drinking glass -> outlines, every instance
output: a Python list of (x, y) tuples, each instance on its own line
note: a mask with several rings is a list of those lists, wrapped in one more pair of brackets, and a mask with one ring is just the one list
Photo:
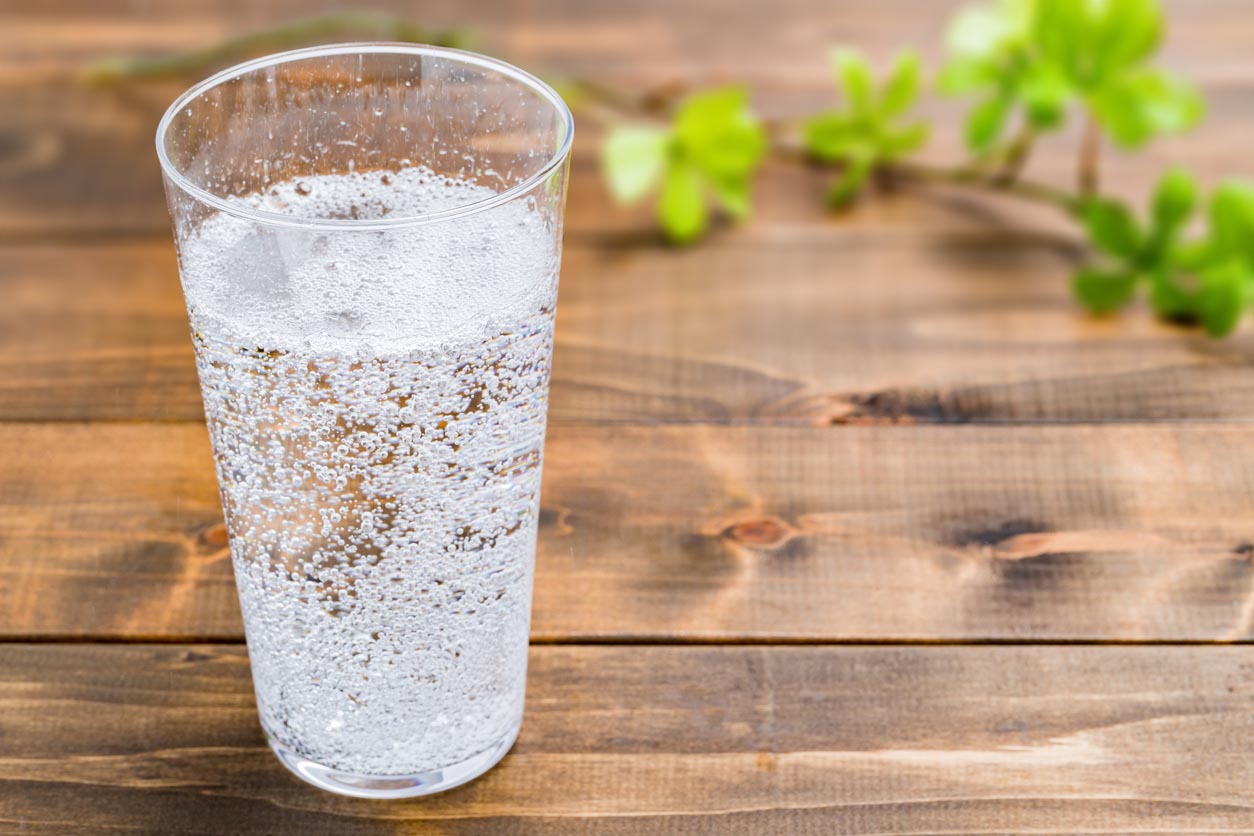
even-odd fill
[(240, 599), (261, 724), (278, 758), (303, 779), (330, 791), (363, 797), (394, 798), (446, 790), (480, 775), (502, 758), (518, 735), (522, 719), (541, 469), (572, 117), (562, 99), (542, 81), (501, 61), (461, 51), (405, 44), (347, 44), (282, 53), (227, 69), (180, 95), (159, 124), (157, 142)]

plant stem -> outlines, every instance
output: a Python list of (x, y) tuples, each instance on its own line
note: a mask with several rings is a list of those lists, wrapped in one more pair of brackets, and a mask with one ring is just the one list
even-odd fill
[(1000, 170), (994, 179), (999, 186), (1008, 186), (1017, 181), (1025, 166), (1031, 154), (1036, 136), (1032, 128), (1025, 124), (1018, 135), (1008, 147)]
[[(1047, 205), (1069, 214), (1073, 213), (1080, 201), (1079, 196), (1069, 191), (1041, 182), (1022, 179), (1017, 175), (1008, 178), (1004, 174), (990, 174), (987, 170), (967, 164), (954, 167), (948, 167), (907, 160), (880, 163), (875, 172), (877, 178), (904, 184), (927, 184), (956, 186), (976, 191), (1005, 195), (1031, 202)], [(788, 124), (767, 122), (768, 134), (771, 138), (771, 151), (775, 158), (805, 165), (825, 167), (838, 164), (825, 163), (812, 157), (799, 145), (784, 134), (783, 129)], [(1021, 152), (1026, 161), (1027, 149)]]
[(670, 110), (675, 100), (685, 92), (686, 87), (678, 82), (669, 83), (640, 95), (628, 93), (618, 88), (595, 81), (584, 79), (571, 79), (565, 82), (577, 91), (577, 95), (582, 96), (606, 109), (627, 117), (658, 119), (664, 117)]
[[(129, 79), (161, 79), (201, 71), (258, 53), (288, 48), (313, 40), (350, 34), (367, 34), (384, 39), (464, 47), (469, 37), (458, 31), (432, 32), (402, 19), (370, 13), (348, 13), (327, 15), (225, 40), (215, 46), (170, 56), (112, 59), (86, 67), (82, 75), (87, 82), (107, 84)], [(1026, 126), (1007, 148), (1000, 169), (993, 175), (978, 165), (949, 168), (908, 161), (879, 164), (874, 174), (890, 182), (949, 185), (1011, 196), (1072, 212), (1080, 197), (1051, 185), (1019, 179), (1031, 151), (1036, 135)], [(590, 79), (569, 79), (559, 85), (568, 85), (576, 98), (595, 106), (584, 111), (598, 122), (611, 124), (624, 118), (663, 120), (688, 89), (681, 82), (667, 84), (639, 95)], [(801, 123), (797, 120), (766, 120), (765, 125), (775, 157), (812, 165), (816, 163), (793, 138)], [(1097, 185), (1096, 169), (1100, 138), (1096, 123), (1089, 115), (1081, 157), (1080, 186), (1082, 195), (1094, 193)]]
[(83, 80), (96, 84), (108, 84), (130, 79), (156, 79), (176, 77), (239, 61), (252, 55), (284, 50), (307, 43), (350, 35), (386, 40), (433, 44), (440, 46), (465, 47), (474, 40), (466, 33), (456, 30), (440, 32), (418, 26), (402, 18), (366, 12), (351, 12), (326, 15), (223, 40), (214, 46), (168, 56), (107, 59), (88, 66), (83, 70)]
[(882, 170), (890, 177), (907, 182), (961, 186), (965, 188), (1008, 195), (1022, 199), (1051, 206), (1067, 213), (1073, 212), (1078, 201), (1077, 196), (1065, 190), (1043, 183), (1019, 179), (1009, 180), (988, 177), (978, 172), (963, 168), (949, 168), (908, 161), (899, 161), (884, 165)]
[(566, 82), (576, 91), (576, 96), (592, 101), (608, 110), (615, 111), (623, 116), (644, 115), (644, 109), (641, 98), (622, 90), (593, 80), (581, 79), (571, 79)]
[(1085, 199), (1097, 194), (1099, 187), (1099, 166), (1101, 147), (1101, 136), (1100, 127), (1092, 113), (1087, 113), (1081, 145), (1077, 174), (1077, 183), (1079, 195)]

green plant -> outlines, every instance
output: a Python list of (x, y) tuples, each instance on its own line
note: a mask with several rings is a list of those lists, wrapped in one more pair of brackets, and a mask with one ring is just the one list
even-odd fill
[(1164, 20), (1154, 0), (1002, 0), (964, 10), (956, 19), (948, 36), (951, 59), (942, 70), (938, 85), (946, 93), (975, 96), (977, 103), (967, 116), (966, 139), (972, 151), (983, 154), (996, 146), (1010, 120), (1019, 113), (1024, 136), (1059, 130), (1077, 105), (1119, 145), (1135, 149), (1155, 136), (1189, 130), (1202, 116), (1202, 101), (1194, 89), (1180, 79), (1149, 64), (1161, 41)]
[(869, 177), (877, 168), (894, 162), (923, 146), (928, 139), (929, 127), (920, 121), (900, 126), (899, 121), (916, 102), (920, 88), (921, 64), (917, 55), (911, 52), (901, 53), (882, 85), (877, 89), (871, 69), (864, 59), (853, 51), (839, 50), (833, 53), (833, 62), (838, 86), (844, 94), (845, 108), (821, 113), (807, 120), (803, 127), (804, 147), (818, 161), (842, 164), (844, 171), (828, 192), (829, 203), (837, 208), (846, 206), (856, 197)]
[[(737, 220), (747, 215), (752, 173), (766, 157), (761, 137), (770, 134), (773, 155), (839, 169), (827, 198), (834, 208), (847, 207), (876, 179), (901, 183), (934, 182), (1001, 193), (1057, 207), (1070, 215), (1087, 238), (1091, 255), (1071, 279), (1076, 298), (1094, 313), (1108, 313), (1128, 303), (1144, 288), (1155, 312), (1164, 319), (1201, 324), (1214, 337), (1230, 332), (1254, 300), (1254, 186), (1227, 181), (1215, 188), (1199, 221), (1200, 188), (1188, 171), (1170, 170), (1159, 182), (1143, 220), (1125, 203), (1099, 191), (1099, 161), (1104, 140), (1131, 151), (1158, 137), (1188, 131), (1202, 119), (1205, 103), (1190, 83), (1153, 64), (1165, 28), (1157, 0), (988, 0), (959, 12), (948, 29), (948, 57), (935, 79), (940, 93), (970, 100), (964, 131), (970, 158), (953, 167), (928, 166), (910, 157), (928, 142), (929, 125), (909, 117), (922, 86), (922, 64), (912, 51), (903, 52), (879, 82), (867, 61), (851, 50), (835, 50), (833, 59), (841, 106), (792, 123), (763, 124), (754, 118), (739, 87), (691, 96), (672, 111), (670, 124), (657, 124), (657, 113), (667, 114), (666, 102), (614, 101), (612, 110), (631, 115), (627, 121), (614, 118), (605, 138), (603, 168), (613, 196), (624, 203), (636, 202), (660, 186), (657, 217), (663, 231), (675, 243), (691, 243), (705, 231), (711, 201)], [(1024, 180), (1021, 174), (1037, 142), (1078, 116), (1083, 124), (1073, 189)], [(726, 167), (708, 162), (722, 159), (725, 145)]]
[(1200, 324), (1213, 336), (1223, 336), (1231, 331), (1250, 302), (1254, 283), (1254, 187), (1237, 182), (1225, 183), (1215, 190), (1208, 205), (1208, 234), (1186, 241), (1182, 234), (1199, 204), (1199, 190), (1191, 175), (1181, 170), (1174, 170), (1163, 177), (1154, 194), (1147, 220), (1140, 224), (1121, 203), (1099, 199), (1088, 201), (1079, 212), (1100, 260), (1098, 264), (1080, 269), (1072, 285), (1079, 300), (1094, 312), (1107, 312), (1128, 303), (1140, 286), (1148, 286), (1151, 305), (1162, 318)]
[(678, 108), (671, 126), (623, 125), (607, 135), (603, 150), (603, 167), (611, 193), (621, 202), (634, 202), (660, 186), (656, 212), (664, 230), (676, 242), (688, 242), (702, 235), (708, 222), (707, 197), (713, 197), (732, 217), (743, 218), (749, 213), (751, 176), (761, 159), (766, 146), (764, 130), (748, 109), (747, 95), (742, 89), (731, 87), (690, 96)]
[[(950, 167), (931, 166), (910, 157), (928, 141), (929, 125), (909, 116), (922, 88), (923, 69), (917, 55), (905, 50), (880, 82), (865, 59), (846, 49), (832, 53), (841, 105), (793, 122), (766, 123), (753, 114), (744, 88), (726, 87), (684, 95), (673, 87), (638, 96), (584, 79), (561, 82), (563, 94), (590, 117), (610, 122), (603, 144), (603, 171), (612, 196), (629, 204), (655, 193), (658, 224), (672, 243), (691, 244), (708, 229), (712, 208), (738, 220), (750, 214), (753, 175), (769, 156), (837, 170), (827, 200), (834, 209), (848, 206), (876, 182), (947, 185), (994, 192), (1054, 207), (1068, 214), (1087, 237), (1090, 255), (1071, 278), (1078, 301), (1097, 314), (1113, 311), (1145, 292), (1155, 313), (1168, 320), (1199, 324), (1216, 337), (1230, 332), (1254, 301), (1254, 185), (1224, 181), (1204, 200), (1192, 175), (1178, 168), (1163, 175), (1142, 218), (1129, 205), (1099, 190), (1099, 161), (1104, 140), (1132, 150), (1159, 136), (1187, 131), (1201, 120), (1205, 105), (1192, 85), (1152, 63), (1163, 37), (1164, 20), (1157, 0), (984, 0), (956, 14), (947, 34), (948, 58), (935, 78), (938, 91), (970, 100), (964, 131), (970, 158)], [(215, 47), (172, 56), (101, 61), (84, 69), (83, 80), (101, 84), (189, 75), (249, 56), (316, 40), (365, 36), (464, 45), (471, 36), (459, 31), (433, 32), (396, 18), (366, 14), (340, 14), (298, 22), (224, 41)], [(1072, 188), (1023, 179), (1022, 172), (1037, 142), (1079, 116), (1084, 122)]]

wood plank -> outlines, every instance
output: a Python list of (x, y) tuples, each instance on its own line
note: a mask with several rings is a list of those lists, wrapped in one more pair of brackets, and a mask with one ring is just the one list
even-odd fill
[[(484, 0), (470, 4), (447, 0), (432, 0), (417, 7), (402, 0), (376, 0), (369, 8), (403, 17), (433, 28), (467, 27), (480, 34), (483, 48), (529, 65), (600, 75), (629, 76), (643, 80), (670, 80), (678, 74), (824, 86), (830, 83), (824, 53), (834, 43), (856, 44), (878, 60), (886, 60), (899, 48), (912, 45), (930, 62), (940, 59), (945, 22), (968, 0), (882, 0), (873, 4), (826, 3), (821, 0), (782, 0), (769, 4), (743, 0), (694, 0), (681, 4), (660, 0), (639, 0), (628, 5), (607, 0), (567, 0), (529, 4)], [(157, 5), (130, 0), (9, 0), (0, 11), (0, 79), (73, 69), (102, 55), (163, 54), (201, 48), (233, 35), (344, 8), (331, 0), (275, 0), (262, 4), (239, 0), (192, 0)], [(1243, 0), (1165, 0), (1169, 33), (1165, 61), (1205, 80), (1247, 80), (1254, 72), (1249, 46), (1254, 28)]]
[[(158, 167), (152, 150), (153, 132), (161, 113), (183, 84), (116, 90), (100, 90), (59, 82), (0, 89), (0, 108), (7, 120), (0, 133), (0, 239), (80, 235), (166, 235), (169, 229)], [(1211, 116), (1202, 128), (1187, 136), (1158, 141), (1135, 155), (1108, 154), (1103, 165), (1103, 182), (1110, 192), (1140, 202), (1163, 170), (1184, 161), (1207, 183), (1249, 170), (1246, 142), (1254, 105), (1254, 83), (1210, 88)], [(832, 176), (794, 163), (773, 163), (760, 179), (755, 217), (741, 234), (760, 237), (779, 230), (821, 237), (830, 235), (834, 217), (824, 208), (823, 193)], [(567, 225), (570, 236), (649, 235), (653, 229), (650, 205), (627, 211), (612, 204), (597, 172), (598, 130), (589, 120), (581, 120), (575, 147)], [(922, 200), (843, 215), (841, 223), (901, 234), (925, 226), (972, 227), (971, 214), (953, 211), (953, 206)], [(1073, 125), (1061, 135), (1042, 142), (1028, 171), (1032, 176), (1064, 186), (1074, 181), (1079, 125)], [(951, 164), (966, 159), (961, 144), (961, 108), (957, 103), (934, 101), (922, 112), (936, 121), (935, 137), (922, 159)], [(764, 113), (797, 116), (825, 106), (833, 99), (828, 90), (758, 87), (757, 100)], [(1031, 212), (1026, 217), (1050, 230), (1060, 227), (1057, 219)]]
[[(2, 134), (4, 154), (0, 159), (0, 240), (71, 239), (87, 236), (169, 236), (169, 226), (159, 170), (152, 148), (154, 130), (162, 112), (183, 85), (116, 91), (87, 89), (76, 85), (52, 84), (0, 90), (0, 111), (9, 115)], [(575, 143), (566, 229), (571, 239), (612, 237), (658, 242), (650, 204), (626, 209), (614, 205), (601, 181), (596, 157), (599, 139), (595, 126), (581, 122)], [(835, 224), (824, 208), (823, 193), (831, 176), (790, 162), (770, 165), (758, 184), (756, 221), (736, 234), (760, 237), (778, 230), (828, 237)], [(840, 228), (847, 233), (868, 230), (899, 237), (923, 224), (970, 230), (975, 226), (946, 205), (920, 200), (878, 206), (840, 218)], [(1197, 154), (1219, 165), (1232, 158), (1226, 154), (1215, 156), (1215, 141)], [(1027, 216), (1056, 231), (1059, 225), (1054, 217), (1035, 212)], [(1071, 165), (1068, 151), (1053, 166), (1067, 176)], [(1144, 187), (1146, 168), (1134, 169), (1132, 186)], [(1247, 97), (1241, 90), (1236, 97), (1254, 101), (1254, 89)]]
[[(548, 440), (533, 627), (536, 641), (623, 640), (1246, 640), (1254, 637), (1254, 516), (1254, 426), (919, 427), (649, 427), (557, 425)], [(0, 585), (0, 637), (209, 637), (237, 640), (241, 634), (207, 439), (199, 424), (0, 424), (0, 553), (7, 567)]]
[(157, 419), (203, 420), (193, 354), (182, 302), (173, 243), (144, 245), (35, 246), (0, 250), (0, 343), (0, 419), (59, 418), (127, 419), (145, 416)]
[(517, 747), (494, 771), (466, 787), (415, 802), (371, 802), (330, 796), (302, 784), (279, 765), (260, 739), (243, 648), (206, 646), (36, 646), (0, 646), (0, 834), (61, 834), (87, 820), (98, 830), (171, 834), (359, 834), (382, 833), (610, 835), (642, 834), (1129, 833), (1238, 833), (1254, 829), (1254, 811), (1248, 803), (1254, 711), (1247, 650), (1235, 648), (1158, 647), (784, 648), (549, 647), (532, 649), (527, 715)]
[[(959, 423), (1246, 421), (1254, 412), (1254, 328), (1225, 341), (1154, 322), (1143, 308), (1106, 320), (1087, 317), (1068, 296), (1069, 254), (1040, 241), (973, 248), (964, 236), (932, 231), (896, 245), (859, 242), (715, 242), (705, 249), (677, 253), (650, 246), (607, 248), (573, 244), (566, 249), (550, 420), (559, 422)], [(8, 245), (0, 252), (0, 413), (0, 420), (201, 420), (201, 405), (171, 243), (156, 241), (121, 245)]]
[[(158, 53), (203, 46), (232, 33), (315, 11), (307, 3), (242, 4), (236, 0), (167, 4), (158, 9), (121, 0), (103, 3), (67, 0), (52, 4), (8, 4), (0, 18), (0, 78), (0, 110), (8, 115), (0, 136), (0, 236), (164, 233), (167, 228), (157, 168), (151, 155), (151, 132), (163, 108), (186, 82), (108, 90), (81, 87), (65, 75), (91, 59), (121, 53)], [(781, 5), (701, 3), (674, 4), (659, 0), (629, 5), (607, 2), (519, 5), (493, 0), (480, 8), (451, 3), (427, 4), (422, 11), (437, 26), (467, 24), (484, 29), (485, 47), (543, 72), (589, 76), (637, 88), (678, 80), (701, 84), (743, 79), (757, 92), (758, 106), (769, 115), (798, 115), (826, 105), (833, 96), (825, 49), (834, 40), (857, 44), (883, 62), (899, 43), (918, 43), (935, 62), (943, 20), (961, 3), (894, 0), (869, 6), (789, 0)], [(1175, 27), (1166, 61), (1206, 83), (1213, 101), (1210, 122), (1192, 137), (1159, 142), (1133, 157), (1112, 155), (1105, 162), (1105, 180), (1118, 193), (1139, 198), (1162, 168), (1185, 159), (1210, 181), (1246, 169), (1254, 68), (1247, 49), (1251, 32), (1238, 0), (1179, 1), (1169, 10)], [(594, 171), (595, 126), (582, 121), (569, 223), (573, 235), (650, 229), (647, 213), (612, 209)], [(788, 170), (779, 186), (766, 185), (757, 224), (798, 225), (818, 233), (828, 226), (817, 197), (823, 192), (813, 173)], [(961, 159), (961, 107), (954, 102), (930, 101), (922, 112), (939, 124), (929, 156), (937, 160)], [(1072, 180), (1078, 125), (1042, 145), (1032, 172), (1058, 183)], [(899, 218), (912, 226), (935, 222), (927, 206)], [(709, 28), (709, 19), (730, 15), (738, 25)], [(412, 15), (410, 6), (393, 4), (395, 12)], [(817, 199), (808, 204), (798, 197), (811, 194)]]
[(1067, 253), (1036, 242), (978, 247), (959, 236), (936, 233), (897, 247), (860, 246), (857, 240), (829, 244), (728, 242), (686, 253), (572, 248), (563, 276), (553, 400), (554, 420), (844, 423), (909, 422), (931, 423), (1136, 422), (1171, 420), (1245, 420), (1254, 412), (1254, 390), (1248, 370), (1254, 347), (1248, 327), (1225, 343), (1157, 322), (1142, 308), (1113, 319), (1089, 318), (1071, 300), (1067, 278), (1074, 266)]

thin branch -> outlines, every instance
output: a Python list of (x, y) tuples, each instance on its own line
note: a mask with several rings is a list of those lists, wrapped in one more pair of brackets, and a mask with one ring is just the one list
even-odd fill
[(395, 41), (425, 43), (441, 46), (467, 47), (474, 39), (461, 30), (434, 31), (397, 17), (363, 12), (331, 14), (227, 39), (211, 47), (168, 56), (108, 59), (89, 65), (83, 70), (82, 78), (90, 84), (109, 84), (132, 79), (150, 80), (177, 77), (240, 61), (250, 56), (288, 49), (304, 44), (350, 35)]
[[(884, 179), (891, 183), (928, 185), (949, 185), (988, 193), (1005, 195), (1032, 202), (1048, 205), (1067, 213), (1073, 213), (1079, 202), (1078, 196), (1066, 190), (1045, 183), (1018, 178), (1007, 179), (970, 166), (948, 167), (906, 160), (881, 163), (875, 173), (877, 179)], [(772, 157), (790, 162), (817, 167), (843, 167), (842, 163), (829, 163), (813, 158), (799, 143), (784, 136), (778, 124), (768, 126), (768, 134), (772, 136)]]
[(1018, 180), (1032, 152), (1036, 137), (1034, 130), (1028, 125), (1024, 125), (1017, 136), (1008, 146), (1000, 169), (993, 180), (1000, 186), (1009, 186)]
[(602, 126), (612, 126), (625, 120), (661, 122), (669, 116), (676, 102), (687, 91), (687, 86), (680, 82), (671, 82), (640, 94), (628, 92), (620, 88), (591, 79), (561, 77), (548, 79), (550, 83), (568, 103), (572, 109)]
[(1099, 167), (1101, 148), (1101, 134), (1100, 125), (1090, 112), (1086, 117), (1081, 145), (1077, 174), (1077, 183), (1079, 194), (1086, 198), (1097, 194), (1099, 187)]
[(607, 110), (616, 112), (623, 116), (642, 116), (651, 115), (645, 105), (643, 97), (629, 93), (613, 86), (589, 79), (565, 79), (558, 88), (569, 87), (573, 92), (573, 98), (580, 104), (590, 101)]
[(1004, 194), (1030, 201), (1049, 205), (1068, 213), (1073, 212), (1078, 202), (1076, 195), (1048, 184), (1020, 179), (1009, 181), (991, 179), (981, 173), (963, 169), (954, 169), (907, 161), (900, 161), (885, 165), (884, 170), (889, 176), (908, 182), (959, 186), (994, 193)]
[[(426, 42), (453, 46), (464, 45), (468, 37), (459, 31), (431, 32), (399, 18), (367, 13), (332, 14), (226, 40), (208, 49), (155, 58), (114, 59), (86, 67), (82, 77), (92, 83), (112, 83), (127, 79), (156, 79), (180, 76), (237, 60), (256, 53), (281, 49), (321, 38), (367, 33), (392, 40)], [(886, 181), (908, 184), (943, 184), (1015, 197), (1072, 212), (1080, 200), (1079, 196), (1047, 184), (1024, 180), (1019, 177), (1032, 149), (1036, 135), (1026, 126), (1001, 155), (1001, 164), (996, 173), (970, 163), (953, 169), (905, 160), (877, 165), (875, 176)], [(595, 80), (567, 79), (555, 83), (570, 92), (572, 101), (597, 122), (609, 124), (628, 118), (660, 120), (666, 117), (689, 88), (681, 82), (670, 83), (638, 95)], [(808, 165), (819, 165), (796, 140), (804, 119), (763, 120), (774, 157)], [(1096, 191), (1096, 169), (1100, 138), (1098, 127), (1090, 115), (1082, 149), (1080, 175), (1081, 195)]]

